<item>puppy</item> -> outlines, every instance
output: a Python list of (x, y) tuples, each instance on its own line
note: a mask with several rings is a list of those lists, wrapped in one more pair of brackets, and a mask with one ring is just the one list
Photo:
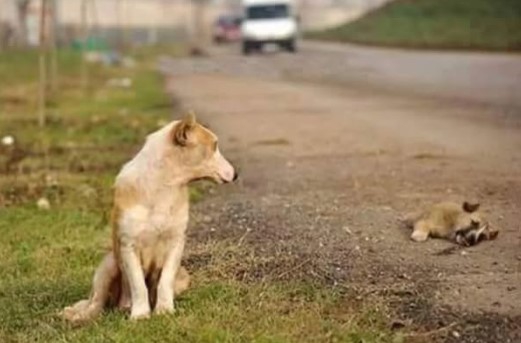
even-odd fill
[(430, 237), (447, 239), (453, 241), (462, 246), (472, 246), (484, 240), (494, 240), (498, 235), (498, 231), (490, 229), (487, 221), (483, 219), (479, 211), (480, 203), (473, 204), (466, 202), (460, 204), (449, 202), (443, 202), (434, 205), (424, 211), (407, 216), (404, 223), (412, 229), (411, 239), (417, 242), (425, 241)]
[(206, 178), (219, 183), (227, 183), (236, 180), (238, 176), (234, 168), (219, 152), (217, 137), (210, 130), (197, 123), (194, 115), (190, 114), (181, 121), (175, 121), (148, 136), (145, 144), (135, 157), (122, 168), (115, 181), (112, 217), (112, 251), (106, 255), (95, 274), (90, 298), (79, 302), (63, 311), (64, 318), (74, 322), (90, 320), (96, 317), (108, 303), (124, 308), (130, 307), (130, 319), (148, 318), (152, 309), (156, 314), (171, 313), (174, 309), (174, 296), (188, 287), (189, 277), (186, 271), (179, 266), (185, 243), (185, 232), (187, 227), (189, 211), (188, 185), (191, 181)]

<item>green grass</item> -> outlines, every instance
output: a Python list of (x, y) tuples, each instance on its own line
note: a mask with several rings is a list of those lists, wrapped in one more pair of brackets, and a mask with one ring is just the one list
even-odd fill
[(228, 244), (201, 246), (197, 248), (214, 255), (213, 261), (203, 270), (193, 270), (195, 279), (193, 288), (178, 300), (176, 315), (157, 317), (138, 323), (131, 322), (121, 313), (109, 312), (92, 324), (73, 329), (55, 314), (65, 306), (87, 295), (94, 268), (104, 253), (102, 247), (107, 237), (105, 230), (95, 228), (99, 220), (95, 212), (59, 208), (52, 211), (38, 211), (29, 206), (0, 210), (0, 262), (0, 342), (7, 342), (263, 342), (389, 342), (391, 335), (387, 330), (383, 315), (378, 307), (365, 308), (347, 301), (340, 293), (315, 285), (299, 282), (246, 284), (229, 277), (217, 276), (228, 261), (225, 257), (232, 253), (239, 255), (246, 252), (230, 248)]
[(212, 256), (211, 263), (199, 269), (191, 268), (194, 280), (192, 289), (177, 300), (176, 315), (160, 317), (137, 323), (130, 322), (123, 313), (108, 311), (94, 323), (78, 328), (71, 327), (57, 316), (58, 310), (88, 295), (93, 270), (102, 257), (108, 233), (98, 226), (99, 219), (96, 212), (61, 208), (50, 211), (39, 211), (30, 206), (12, 208), (0, 210), (0, 262), (0, 342), (9, 342), (208, 342), (391, 342), (393, 337), (388, 330), (383, 308), (373, 305), (369, 307), (353, 302), (338, 290), (303, 282), (244, 283), (233, 278), (238, 264), (253, 263), (248, 251), (237, 248), (235, 243), (225, 242), (203, 245), (191, 242), (187, 255), (197, 255), (200, 250)]
[[(172, 101), (162, 92), (162, 80), (152, 68), (154, 56), (165, 49), (135, 51), (139, 66), (133, 70), (91, 66), (90, 88), (82, 92), (79, 81), (79, 55), (65, 51), (60, 53), (60, 90), (51, 98), (48, 125), (42, 130), (38, 127), (36, 117), (36, 54), (29, 52), (7, 52), (0, 54), (0, 136), (13, 135), (16, 139), (18, 152), (1, 148), (0, 163), (0, 342), (279, 342), (400, 342), (401, 337), (389, 331), (386, 316), (389, 310), (382, 305), (351, 300), (352, 296), (333, 288), (300, 280), (258, 282), (237, 277), (243, 271), (254, 270), (268, 261), (259, 258), (249, 249), (232, 241), (189, 242), (185, 255), (188, 261), (206, 260), (186, 265), (193, 277), (192, 288), (176, 301), (176, 315), (157, 317), (137, 323), (129, 321), (124, 313), (109, 311), (93, 323), (77, 329), (62, 321), (57, 314), (65, 306), (70, 305), (88, 295), (93, 272), (110, 243), (110, 230), (107, 226), (113, 178), (122, 164), (132, 156), (142, 143), (145, 135), (172, 117)], [(131, 77), (135, 83), (129, 90), (106, 87), (106, 81), (113, 77)], [(192, 188), (192, 201), (204, 198), (205, 187)], [(51, 210), (38, 209), (35, 202), (42, 197), (48, 198)]]
[(309, 38), (364, 44), (416, 48), (493, 50), (516, 51), (521, 50), (521, 2), (517, 0), (396, 0), (358, 20), (329, 30), (309, 33)]

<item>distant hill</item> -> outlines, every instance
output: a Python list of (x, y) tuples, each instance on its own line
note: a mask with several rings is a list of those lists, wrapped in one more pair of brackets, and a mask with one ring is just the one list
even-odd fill
[(375, 45), (407, 47), (415, 48), (492, 50), (521, 51), (521, 0), (396, 0), (372, 12), (358, 20), (327, 30), (308, 33), (308, 38)]

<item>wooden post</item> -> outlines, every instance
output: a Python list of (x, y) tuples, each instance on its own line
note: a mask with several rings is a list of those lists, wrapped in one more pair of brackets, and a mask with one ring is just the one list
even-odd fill
[(47, 44), (46, 23), (47, 9), (47, 0), (41, 0), (40, 18), (39, 33), (39, 43), (40, 47), (39, 52), (39, 113), (38, 120), (40, 127), (44, 127), (46, 122), (46, 113), (47, 91), (47, 68), (46, 64)]

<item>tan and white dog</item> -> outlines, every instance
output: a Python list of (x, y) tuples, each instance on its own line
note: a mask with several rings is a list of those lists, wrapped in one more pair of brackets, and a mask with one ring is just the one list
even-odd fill
[(208, 129), (197, 123), (194, 115), (190, 114), (183, 120), (173, 122), (148, 136), (145, 144), (135, 157), (123, 167), (116, 179), (114, 189), (114, 200), (112, 216), (113, 240), (112, 251), (107, 254), (95, 273), (90, 297), (64, 309), (62, 313), (65, 319), (75, 322), (82, 322), (95, 318), (109, 304), (131, 309), (130, 318), (136, 319), (149, 317), (152, 307), (155, 314), (169, 313), (174, 311), (174, 294), (178, 294), (188, 287), (189, 277), (185, 269), (179, 266), (185, 243), (185, 233), (189, 217), (189, 201), (188, 184), (194, 180), (208, 178), (218, 183), (225, 183), (233, 181), (238, 177), (234, 168), (220, 153), (216, 136)]

